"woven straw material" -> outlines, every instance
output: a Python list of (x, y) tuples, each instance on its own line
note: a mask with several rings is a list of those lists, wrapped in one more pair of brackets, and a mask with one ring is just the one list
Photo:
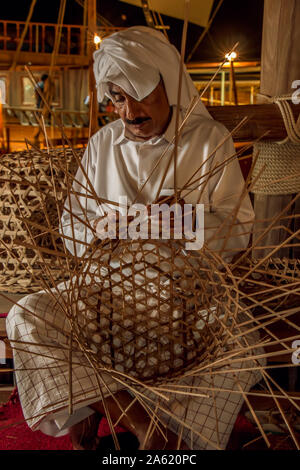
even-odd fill
[[(89, 350), (98, 366), (107, 367), (140, 380), (153, 382), (159, 379), (170, 379), (215, 355), (217, 343), (216, 336), (221, 337), (221, 324), (219, 318), (224, 315), (224, 304), (229, 308), (230, 301), (222, 282), (222, 274), (214, 275), (217, 265), (213, 257), (204, 251), (199, 254), (187, 255), (180, 244), (173, 241), (121, 240), (115, 245), (110, 241), (102, 246), (93, 257), (93, 265), (85, 274), (75, 275), (72, 281), (76, 293), (73, 297), (72, 310), (73, 332), (84, 350)], [(76, 285), (80, 285), (80, 289), (76, 289)]]
[[(251, 305), (252, 301), (247, 296), (254, 296), (259, 299), (259, 303), (263, 302), (265, 309), (272, 309), (274, 312), (283, 308), (290, 308), (293, 306), (299, 306), (299, 297), (298, 292), (293, 292), (293, 286), (299, 284), (300, 272), (300, 259), (276, 258), (268, 258), (261, 265), (260, 260), (249, 258), (243, 262), (243, 269), (242, 274), (245, 270), (254, 270), (247, 278), (246, 280), (241, 283), (240, 288), (246, 296), (243, 301)], [(236, 267), (235, 274), (240, 271), (240, 267)], [(272, 294), (269, 293), (272, 285)], [(259, 266), (256, 271), (255, 266)], [(285, 291), (285, 295), (281, 294)]]
[[(291, 345), (298, 332), (299, 296), (299, 264), (290, 266), (288, 260), (283, 266), (271, 259), (251, 261), (251, 247), (228, 263), (205, 245), (198, 251), (184, 249), (187, 240), (99, 239), (94, 219), (88, 227), (94, 232), (94, 238), (80, 251), (70, 254), (65, 243), (58, 249), (60, 209), (60, 198), (50, 217), (50, 205), (41, 204), (39, 215), (44, 217), (39, 227), (32, 225), (32, 216), (26, 216), (25, 239), (35, 255), (44, 281), (38, 284), (44, 291), (27, 296), (8, 315), (9, 336), (14, 348), (16, 373), (26, 413), (35, 427), (43, 415), (68, 407), (73, 411), (79, 403), (113, 396), (119, 390), (129, 390), (135, 400), (139, 401), (151, 418), (161, 426), (166, 426), (194, 448), (224, 448), (239, 407), (253, 385), (262, 378), (269, 396), (282, 397), (280, 391), (269, 380), (266, 359), (288, 354), (291, 361), (293, 350)], [(58, 200), (58, 188), (68, 196), (76, 196), (75, 179), (61, 161), (53, 159), (53, 168), (60, 182), (59, 186), (49, 178), (49, 202), (53, 193)], [(60, 274), (62, 265), (69, 280), (56, 286), (48, 274), (49, 258)], [(75, 222), (86, 223), (86, 213), (70, 219), (74, 234), (71, 241), (76, 245), (79, 241), (75, 233)], [(43, 234), (48, 234), (49, 246), (56, 245), (48, 251), (42, 251), (39, 244)], [(292, 330), (281, 339), (275, 330), (288, 323)], [(39, 174), (38, 164), (33, 163), (27, 177)], [(87, 193), (99, 205), (103, 200), (88, 189)], [(295, 296), (297, 307), (286, 306)], [(33, 229), (40, 230), (40, 236), (32, 238)], [(17, 194), (18, 186), (14, 186), (11, 193)], [(268, 346), (277, 349), (264, 352)]]
[(253, 186), (251, 190), (254, 194), (275, 195), (293, 194), (300, 192), (300, 144), (291, 143), (277, 144), (276, 142), (262, 141), (254, 144), (253, 149), (255, 155), (258, 151), (258, 158), (252, 174), (252, 181), (260, 174), (258, 179)]
[[(1, 157), (0, 168), (0, 238), (2, 242), (2, 248), (0, 252), (0, 290), (5, 291), (23, 293), (38, 291), (41, 287), (41, 282), (39, 278), (42, 274), (45, 279), (45, 267), (41, 268), (39, 253), (20, 244), (32, 241), (25, 221), (43, 225), (47, 223), (50, 227), (57, 226), (59, 208), (62, 208), (67, 193), (66, 184), (66, 172), (59, 169), (59, 162), (63, 159), (64, 165), (68, 165), (70, 171), (74, 170), (72, 159), (73, 152), (69, 149), (64, 151), (56, 149), (48, 153), (40, 151), (24, 151), (5, 155)], [(37, 226), (30, 224), (30, 231), (38, 247), (53, 248), (53, 238), (49, 233), (45, 233)], [(57, 258), (50, 255), (43, 254), (43, 263), (47, 263), (50, 273), (47, 277), (52, 277), (56, 281), (64, 278), (65, 274)], [(58, 248), (62, 249), (62, 243), (57, 237), (55, 242)]]

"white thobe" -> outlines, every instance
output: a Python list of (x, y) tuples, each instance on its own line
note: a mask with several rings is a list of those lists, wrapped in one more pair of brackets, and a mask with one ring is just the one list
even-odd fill
[[(217, 251), (224, 248), (223, 257), (228, 258), (247, 246), (254, 214), (248, 193), (241, 198), (245, 184), (237, 159), (232, 159), (229, 164), (221, 165), (235, 153), (233, 142), (228, 132), (222, 124), (202, 116), (192, 115), (184, 127), (179, 141), (176, 170), (177, 176), (177, 189), (182, 188), (193, 175), (192, 181), (197, 180), (192, 186), (195, 190), (190, 192), (191, 187), (181, 193), (187, 204), (204, 204), (205, 213), (204, 224), (204, 234), (206, 242), (210, 240), (209, 247)], [(129, 204), (136, 202), (146, 204), (154, 202), (165, 169), (171, 157), (172, 159), (160, 195), (170, 195), (174, 190), (174, 168), (172, 155), (174, 151), (173, 139), (175, 132), (176, 113), (174, 108), (170, 123), (165, 133), (145, 141), (135, 141), (126, 137), (123, 122), (119, 119), (100, 129), (91, 139), (81, 162), (89, 179), (88, 185), (83, 172), (79, 169), (74, 186), (75, 191), (90, 194), (92, 185), (98, 197), (119, 203), (119, 196), (126, 196)], [(83, 240), (89, 244), (94, 239), (95, 234), (74, 217), (71, 225), (70, 214), (65, 211), (62, 217), (62, 229), (66, 236), (73, 238), (73, 227), (75, 232), (77, 256), (81, 256), (87, 247), (79, 242)], [(91, 222), (102, 214), (98, 204), (94, 198), (86, 198), (82, 196), (79, 205), (74, 196), (71, 200), (72, 213), (83, 220)], [(67, 248), (74, 254), (74, 242), (66, 239)], [(164, 152), (166, 152), (156, 169), (148, 179), (153, 169)], [(223, 247), (224, 237), (230, 229), (230, 233), (225, 247)], [(212, 239), (213, 235), (223, 223), (222, 230)], [(146, 180), (148, 180), (143, 189), (139, 192)]]

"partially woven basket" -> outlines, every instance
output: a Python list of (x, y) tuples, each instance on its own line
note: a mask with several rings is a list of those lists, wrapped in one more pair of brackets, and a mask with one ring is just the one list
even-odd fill
[(120, 240), (116, 243), (111, 241), (101, 246), (93, 257), (93, 263), (87, 271), (73, 278), (72, 313), (73, 336), (97, 366), (140, 380), (144, 383), (175, 378), (216, 356), (216, 349), (221, 342), (222, 334), (221, 322), (217, 320), (224, 315), (224, 307), (230, 308), (231, 299), (227, 292), (215, 259), (203, 250), (199, 253), (185, 252), (183, 244), (168, 240)]
[[(53, 247), (53, 239), (49, 232), (45, 233), (38, 225), (54, 227), (58, 226), (58, 207), (62, 208), (67, 194), (66, 171), (59, 171), (59, 160), (73, 172), (76, 166), (72, 150), (68, 149), (64, 150), (54, 149), (49, 152), (35, 151), (24, 151), (3, 155), (0, 160), (0, 236), (2, 243), (2, 248), (0, 252), (0, 291), (23, 293), (33, 292), (41, 289), (42, 285), (40, 278), (52, 278), (55, 282), (65, 278), (65, 269), (62, 269), (60, 260), (50, 254), (43, 253), (43, 263), (41, 267), (39, 255), (36, 251), (20, 244), (33, 244), (32, 235), (37, 246), (49, 249)], [(59, 250), (62, 246), (62, 242), (57, 239), (56, 243)], [(76, 151), (80, 157), (83, 151), (81, 149)], [(20, 219), (26, 219), (30, 225), (26, 226), (26, 221)], [(44, 274), (48, 268), (50, 274)]]

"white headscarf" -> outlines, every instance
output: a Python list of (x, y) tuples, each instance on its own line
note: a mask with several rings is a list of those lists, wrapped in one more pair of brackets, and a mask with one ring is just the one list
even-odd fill
[[(101, 41), (99, 50), (94, 52), (94, 73), (96, 82), (98, 101), (102, 101), (105, 95), (111, 98), (107, 82), (111, 82), (119, 86), (128, 94), (138, 101), (140, 101), (150, 94), (157, 86), (162, 75), (170, 107), (177, 104), (177, 97), (180, 56), (176, 48), (168, 42), (164, 34), (154, 29), (143, 26), (136, 26), (113, 34)], [(184, 66), (182, 83), (181, 102), (181, 108), (187, 108), (193, 96), (198, 96), (198, 92)], [(200, 101), (193, 113), (209, 118), (211, 117), (203, 104)]]

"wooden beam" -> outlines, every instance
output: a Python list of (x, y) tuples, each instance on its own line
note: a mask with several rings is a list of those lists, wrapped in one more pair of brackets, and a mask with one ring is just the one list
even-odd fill
[[(188, 71), (189, 72), (194, 69), (215, 69), (219, 67), (220, 66), (220, 62), (191, 62), (185, 64)], [(249, 68), (247, 67), (255, 68), (260, 67), (260, 61), (235, 61), (235, 65), (234, 63), (235, 68)], [(223, 69), (229, 69), (231, 64), (228, 63), (224, 64)]]
[[(24, 65), (28, 65), (29, 61), (33, 65), (50, 66), (51, 62), (51, 53), (41, 53), (29, 52), (21, 51), (19, 55), (18, 64), (16, 65), (16, 69), (20, 66)], [(65, 66), (88, 66), (88, 57), (79, 55), (72, 54), (68, 55), (64, 54), (58, 54), (56, 60), (56, 66)], [(6, 70), (10, 65), (14, 55), (15, 51), (1, 51), (0, 58), (0, 68)]]
[[(287, 135), (279, 107), (275, 104), (260, 104), (258, 105), (222, 106), (208, 106), (207, 109), (214, 119), (222, 123), (230, 132), (245, 116), (249, 116), (249, 122), (238, 131), (233, 137), (235, 141), (252, 141), (262, 136), (265, 132), (269, 131), (269, 134), (264, 138), (267, 140), (283, 140)], [(293, 113), (295, 119), (297, 119), (300, 113), (300, 105), (291, 105)]]

